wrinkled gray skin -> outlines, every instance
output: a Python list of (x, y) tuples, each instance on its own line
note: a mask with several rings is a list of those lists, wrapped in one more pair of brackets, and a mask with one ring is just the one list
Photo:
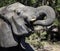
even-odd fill
[[(47, 26), (51, 24), (51, 22), (52, 24), (55, 18), (55, 13), (53, 9), (51, 7), (47, 6), (43, 6), (36, 8), (31, 7), (27, 6), (24, 6), (24, 5), (17, 2), (18, 3), (15, 3), (11, 5), (0, 8), (0, 16), (1, 14), (0, 18), (2, 18), (6, 20), (9, 20), (7, 21), (11, 24), (12, 28), (13, 31), (15, 35), (22, 36), (20, 35), (28, 34), (30, 30), (31, 32), (32, 30), (25, 25), (28, 23), (25, 22), (25, 18), (29, 23), (30, 21), (33, 22), (33, 25), (40, 25)], [(0, 23), (3, 23), (1, 24), (0, 25), (4, 24), (3, 25), (3, 29), (1, 26), (0, 28), (1, 32), (0, 30), (0, 39), (1, 37), (0, 42), (0, 46), (5, 47), (9, 47), (16, 46), (18, 44), (14, 39), (11, 31), (11, 27), (5, 22), (4, 21)], [(46, 14), (47, 19), (43, 20), (37, 20), (38, 16), (39, 18), (42, 13)], [(35, 21), (35, 22), (34, 23), (34, 21)], [(5, 28), (4, 29), (4, 27), (5, 27)], [(3, 31), (3, 32), (2, 33), (2, 31)], [(5, 40), (6, 40), (6, 41), (5, 42)]]
[(0, 20), (0, 46), (4, 47), (8, 47), (17, 46), (18, 43), (14, 40), (10, 26), (5, 22), (1, 19)]

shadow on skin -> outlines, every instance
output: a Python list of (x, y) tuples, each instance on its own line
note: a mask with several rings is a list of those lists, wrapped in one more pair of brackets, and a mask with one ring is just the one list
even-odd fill
[(21, 46), (21, 43), (23, 47), (21, 47), (25, 50), (23, 51), (34, 51), (31, 46), (27, 43), (25, 42), (25, 38), (22, 38), (20, 44)]

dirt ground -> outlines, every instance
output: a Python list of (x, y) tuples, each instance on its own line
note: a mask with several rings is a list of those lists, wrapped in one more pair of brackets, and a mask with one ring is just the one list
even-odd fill
[(36, 51), (60, 51), (60, 42), (56, 42), (52, 43), (50, 42), (44, 41), (40, 43), (44, 44), (43, 45), (43, 48), (40, 49), (40, 48), (33, 50)]
[(42, 42), (44, 45), (44, 49), (46, 49), (41, 51), (60, 51), (60, 42), (53, 42), (55, 43), (47, 42)]

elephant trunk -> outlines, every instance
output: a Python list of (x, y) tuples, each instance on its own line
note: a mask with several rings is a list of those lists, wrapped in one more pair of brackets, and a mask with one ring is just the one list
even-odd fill
[(46, 16), (45, 15), (46, 19), (40, 20), (35, 21), (34, 24), (35, 25), (40, 25), (47, 26), (52, 24), (55, 18), (55, 11), (53, 10), (54, 9), (48, 6), (40, 6), (42, 7), (38, 7), (37, 10), (38, 10), (38, 14), (40, 14), (40, 15), (44, 13)]

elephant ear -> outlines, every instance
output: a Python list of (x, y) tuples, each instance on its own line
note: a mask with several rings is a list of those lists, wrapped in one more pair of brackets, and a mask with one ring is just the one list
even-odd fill
[(0, 20), (0, 47), (6, 47), (4, 48), (15, 46), (19, 45), (18, 44), (14, 39), (10, 28), (8, 24), (1, 19)]
[(42, 7), (38, 7), (37, 10), (37, 14), (41, 15), (45, 14), (46, 16), (45, 15), (46, 19), (40, 20), (35, 21), (34, 24), (36, 25), (40, 25), (47, 26), (52, 24), (55, 19), (55, 13), (54, 9), (49, 6), (40, 6)]

